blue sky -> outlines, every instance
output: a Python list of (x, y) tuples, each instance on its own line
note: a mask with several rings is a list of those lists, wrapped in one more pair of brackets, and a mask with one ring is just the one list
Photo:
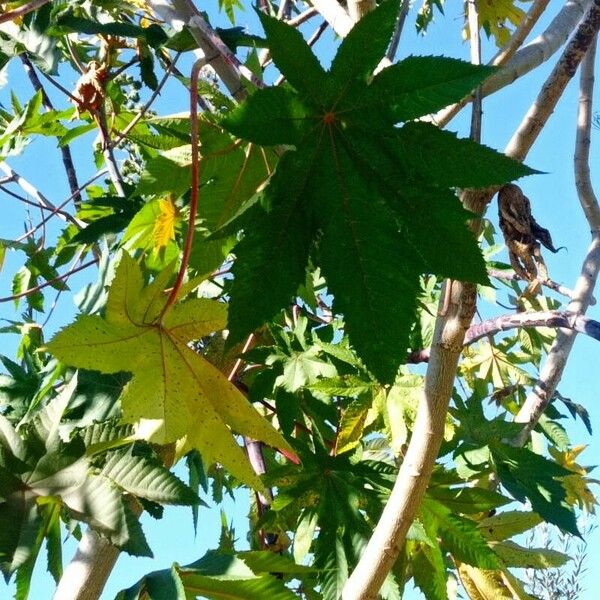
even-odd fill
[[(573, 287), (589, 241), (586, 224), (579, 206), (574, 184), (573, 161), (578, 85), (577, 77), (569, 86), (551, 119), (526, 160), (527, 164), (545, 173), (524, 179), (520, 183), (531, 200), (534, 214), (539, 222), (551, 231), (556, 246), (567, 246), (567, 251), (545, 255), (551, 278), (569, 287)], [(184, 564), (193, 561), (217, 543), (220, 520), (218, 509), (200, 509), (198, 534), (194, 537), (190, 509), (167, 509), (163, 521), (156, 522), (146, 515), (141, 520), (156, 559), (137, 559), (122, 555), (101, 598), (111, 599), (118, 590), (132, 584), (148, 571), (167, 567), (174, 561)], [(533, 100), (555, 61), (550, 62), (484, 102), (483, 143), (502, 150)], [(461, 41), (462, 3), (448, 1), (444, 18), (438, 15), (426, 37), (414, 34), (414, 10), (410, 13), (400, 45), (399, 56), (441, 54), (468, 60), (469, 48)], [(592, 423), (600, 427), (600, 413), (595, 370), (600, 363), (600, 344), (580, 335), (559, 389), (562, 394), (584, 405), (590, 413)], [(39, 139), (33, 142), (23, 156), (8, 161), (15, 169), (28, 178), (58, 204), (67, 194), (62, 167), (53, 142)], [(0, 238), (10, 238), (22, 233), (23, 209), (15, 200), (1, 196), (4, 219), (0, 223)], [(600, 442), (588, 435), (581, 423), (568, 421), (568, 430), (573, 442), (590, 444), (580, 459), (583, 464), (595, 465), (600, 457)], [(173, 113), (187, 109), (187, 98), (179, 83), (166, 88), (157, 106), (159, 113)], [(7, 104), (7, 90), (13, 88), (23, 102), (32, 95), (29, 82), (23, 78), (19, 63), (15, 61), (10, 70), (9, 85), (0, 91), (0, 102)], [(579, 600), (595, 599), (593, 566), (600, 561), (600, 534), (597, 530), (590, 538), (588, 565), (591, 570), (584, 579), (589, 589)], [(90, 160), (89, 137), (74, 146), (76, 164), (81, 182), (95, 172)], [(238, 538), (245, 541), (246, 499), (243, 494), (235, 502), (227, 501), (225, 509), (233, 518)], [(35, 600), (49, 598), (53, 586), (41, 559), (34, 574), (34, 587), (31, 597)], [(68, 321), (75, 312), (69, 296), (65, 295), (51, 323), (52, 329)], [(10, 287), (11, 276), (19, 260), (9, 254), (6, 265), (0, 276), (4, 296)], [(592, 131), (592, 177), (598, 180), (598, 130)], [(463, 135), (467, 135), (468, 111), (464, 112), (447, 127)], [(240, 14), (239, 23), (257, 32), (255, 16), (250, 11)], [(331, 56), (332, 36), (326, 36), (316, 47), (321, 56)], [(2, 352), (11, 357), (16, 340), (3, 339)], [(11, 304), (0, 305), (0, 318), (13, 316)], [(86, 275), (71, 279), (71, 288), (75, 290), (86, 281)], [(564, 3), (555, 0), (550, 3), (548, 15), (554, 15)], [(484, 43), (483, 57), (488, 59), (495, 51), (491, 45)], [(589, 310), (589, 317), (600, 319), (600, 304)], [(490, 207), (488, 216), (497, 224), (495, 201)], [(75, 545), (69, 542), (64, 556), (68, 561)], [(534, 31), (534, 35), (546, 26), (550, 18), (545, 18)], [(5, 597), (7, 588), (0, 582), (0, 598)], [(74, 86), (76, 77), (72, 74), (66, 81)], [(316, 22), (305, 27), (310, 33)]]

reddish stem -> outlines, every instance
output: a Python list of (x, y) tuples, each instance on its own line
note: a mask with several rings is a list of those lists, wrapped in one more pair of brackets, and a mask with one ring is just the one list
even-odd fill
[(180, 268), (175, 282), (166, 303), (161, 312), (159, 319), (160, 322), (169, 308), (175, 303), (179, 291), (182, 285), (191, 252), (194, 234), (196, 214), (198, 202), (199, 174), (199, 163), (198, 114), (196, 101), (199, 75), (201, 69), (206, 63), (205, 59), (201, 58), (194, 63), (191, 74), (190, 91), (191, 148), (192, 157), (191, 170), (191, 186), (190, 211), (187, 234), (184, 247)]

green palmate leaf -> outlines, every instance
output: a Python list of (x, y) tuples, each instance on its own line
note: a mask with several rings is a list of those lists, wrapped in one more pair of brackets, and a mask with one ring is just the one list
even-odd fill
[(278, 19), (267, 17), (262, 11), (259, 16), (267, 37), (269, 49), (275, 63), (286, 76), (288, 81), (293, 87), (312, 101), (318, 104), (320, 98), (327, 83), (326, 74), (318, 60), (304, 40), (301, 33), (295, 28), (288, 26)]
[(332, 81), (338, 89), (342, 89), (350, 83), (357, 81), (365, 81), (370, 77), (382, 58), (388, 46), (394, 29), (396, 18), (398, 14), (399, 4), (397, 0), (388, 0), (381, 3), (379, 10), (371, 11), (360, 20), (360, 26), (355, 26), (346, 37), (333, 60), (330, 71)]
[(138, 38), (145, 41), (153, 47), (157, 47), (167, 40), (167, 34), (157, 25), (153, 24), (146, 28), (135, 25), (131, 23), (117, 22), (100, 23), (100, 22), (75, 15), (72, 10), (68, 10), (58, 15), (55, 22), (60, 28), (87, 34), (100, 34), (113, 36)]
[[(231, 294), (229, 324), (231, 331), (231, 343), (241, 341), (247, 332), (255, 329), (274, 316), (274, 311), (287, 305), (299, 283), (304, 277), (310, 245), (310, 231), (309, 220), (301, 204), (300, 197), (307, 183), (305, 178), (288, 180), (283, 172), (278, 169), (265, 195), (265, 202), (269, 202), (271, 193), (289, 191), (288, 201), (276, 206), (268, 213), (258, 206), (255, 211), (256, 223), (234, 250), (237, 256), (242, 256), (244, 260), (236, 261), (232, 270), (235, 277)], [(281, 162), (287, 164), (301, 176), (307, 162), (312, 162), (309, 156), (289, 153), (285, 155)]]
[(47, 518), (46, 533), (47, 555), (48, 569), (57, 584), (60, 579), (63, 571), (62, 562), (62, 547), (60, 517), (60, 511), (61, 507), (59, 502), (55, 502), (48, 505), (46, 509), (48, 512)]
[[(413, 82), (405, 76), (422, 64), (413, 58), (387, 75), (381, 74), (369, 80), (386, 48), (399, 6), (395, 0), (390, 0), (361, 20), (343, 41), (327, 75), (296, 30), (273, 18), (260, 14), (274, 61), (294, 89), (260, 89), (223, 119), (223, 126), (237, 136), (262, 144), (296, 146), (284, 155), (260, 196), (240, 209), (241, 217), (231, 225), (245, 230), (245, 237), (236, 248), (235, 278), (231, 292), (230, 326), (232, 341), (238, 341), (288, 304), (303, 281), (309, 254), (312, 250), (333, 295), (335, 311), (343, 313), (350, 341), (371, 371), (384, 382), (391, 382), (405, 353), (416, 308), (421, 274), (426, 273), (487, 284), (484, 262), (466, 222), (471, 215), (462, 209), (452, 190), (456, 187), (497, 185), (533, 171), (489, 149), (424, 123), (407, 123), (399, 129), (397, 123), (459, 99), (489, 74), (489, 70), (443, 59), (427, 58), (422, 61), (424, 74)], [(442, 245), (431, 242), (439, 238), (462, 255), (459, 262)], [(384, 97), (392, 108), (381, 106)]]
[(75, 323), (58, 333), (48, 345), (49, 350), (64, 362), (81, 368), (94, 369), (108, 374), (128, 370), (133, 376), (120, 397), (124, 421), (137, 424), (137, 435), (161, 444), (186, 438), (185, 448), (198, 448), (207, 464), (218, 461), (244, 482), (257, 487), (262, 486), (228, 428), (292, 453), (292, 449), (276, 430), (256, 412), (243, 395), (214, 367), (188, 347), (187, 343), (224, 327), (226, 316), (226, 305), (215, 301), (195, 299), (175, 306), (159, 318), (166, 301), (164, 290), (171, 275), (171, 268), (166, 269), (148, 286), (144, 287), (140, 267), (124, 252), (109, 292), (105, 319), (98, 316), (80, 316)]
[(575, 515), (573, 511), (566, 501), (566, 492), (559, 478), (567, 476), (573, 473), (560, 465), (524, 448), (514, 448), (496, 443), (490, 446), (498, 475), (502, 484), (514, 497), (522, 502), (529, 500), (533, 510), (539, 514), (544, 520), (556, 525), (564, 531), (576, 535), (580, 535), (577, 527)]
[(456, 513), (472, 514), (476, 513), (487, 512), (509, 503), (513, 500), (494, 491), (478, 487), (464, 487), (452, 488), (433, 485), (428, 488), (428, 494)]
[(133, 514), (122, 496), (121, 492), (111, 480), (102, 475), (87, 477), (83, 484), (62, 494), (62, 498), (65, 505), (76, 516), (82, 518), (94, 528), (101, 532), (117, 547), (135, 556), (153, 556), (151, 549), (148, 545), (138, 520)]
[[(303, 469), (286, 467), (271, 471), (266, 475), (268, 484), (280, 489), (270, 512), (270, 519), (292, 520), (298, 522), (299, 548), (293, 549), (297, 560), (312, 548), (315, 559), (314, 566), (319, 569), (318, 580), (323, 597), (327, 600), (335, 600), (339, 598), (349, 572), (355, 565), (369, 537), (371, 530), (364, 511), (373, 519), (378, 517), (382, 508), (382, 497), (386, 496), (391, 485), (391, 474), (395, 469), (383, 463), (369, 461), (352, 463), (347, 453), (331, 457), (329, 449), (319, 446), (314, 453), (307, 450), (301, 454)], [(391, 577), (387, 585), (391, 589), (394, 583)], [(317, 538), (312, 539), (317, 530)]]
[[(302, 581), (302, 576), (312, 570), (295, 564), (288, 558), (278, 556), (268, 552), (245, 552), (237, 554), (209, 551), (204, 557), (192, 564), (182, 567), (174, 565), (171, 569), (153, 572), (146, 576), (133, 587), (118, 594), (115, 600), (133, 600), (137, 599), (160, 600), (176, 600), (180, 598), (197, 597), (219, 600), (226, 598), (232, 600), (262, 600), (266, 598), (274, 600), (292, 600), (298, 596), (285, 586), (285, 580), (293, 577)], [(278, 572), (279, 578), (273, 576), (271, 572)]]
[(337, 372), (334, 366), (330, 363), (324, 361), (318, 356), (319, 352), (317, 346), (313, 346), (303, 352), (293, 352), (291, 356), (283, 361), (283, 373), (275, 381), (275, 385), (280, 386), (290, 392), (295, 392), (304, 387), (313, 383), (320, 377), (328, 377), (335, 376)]
[(301, 564), (297, 564), (289, 555), (283, 554), (278, 554), (268, 551), (242, 551), (236, 555), (255, 573), (279, 573), (289, 575), (297, 575), (315, 573), (315, 569)]
[(265, 88), (260, 94), (253, 94), (243, 105), (243, 109), (236, 111), (226, 119), (227, 129), (233, 133), (247, 134), (248, 130), (247, 119), (249, 114), (253, 115), (249, 125), (252, 129), (251, 136), (255, 142), (264, 145), (288, 144), (293, 145), (301, 141), (303, 132), (303, 121), (309, 114), (304, 104), (296, 93), (292, 89), (281, 87)]
[(145, 594), (149, 600), (186, 600), (186, 595), (184, 586), (175, 567), (173, 567), (169, 570), (160, 571), (149, 574), (145, 579)]
[(374, 382), (365, 380), (359, 377), (351, 375), (335, 377), (320, 380), (309, 386), (310, 389), (331, 396), (356, 397), (371, 392), (378, 392), (379, 386)]

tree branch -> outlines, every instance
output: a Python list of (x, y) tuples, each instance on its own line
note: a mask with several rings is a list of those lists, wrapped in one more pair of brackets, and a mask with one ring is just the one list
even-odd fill
[(39, 205), (49, 209), (59, 215), (60, 218), (66, 222), (69, 219), (64, 215), (57, 211), (57, 207), (40, 192), (37, 188), (11, 168), (6, 162), (0, 162), (0, 170), (4, 172), (8, 179), (20, 187), (25, 193), (34, 198)]
[(553, 111), (567, 84), (573, 77), (583, 57), (593, 41), (600, 26), (600, 0), (594, 0), (584, 18), (578, 26), (576, 31), (569, 41), (563, 53), (519, 127), (510, 140), (505, 151), (507, 155), (522, 161), (531, 147)]
[[(482, 97), (490, 95), (501, 89), (529, 72), (550, 58), (563, 44), (585, 13), (587, 7), (591, 4), (591, 0), (567, 0), (564, 6), (552, 21), (545, 31), (516, 53), (504, 68), (489, 77), (481, 86)], [(428, 119), (440, 127), (446, 126), (455, 115), (468, 103), (472, 100), (472, 96), (468, 96), (460, 102), (445, 108), (432, 115)], [(495, 56), (491, 64), (499, 65)]]
[[(443, 439), (446, 415), (465, 335), (470, 325), (476, 306), (476, 287), (470, 283), (452, 282), (452, 286), (445, 283), (443, 293), (445, 313), (436, 320), (429, 362), (425, 378), (424, 391), (419, 404), (410, 442), (389, 499), (370, 539), (357, 565), (345, 585), (342, 594), (343, 600), (375, 600), (382, 585), (405, 543), (406, 535), (423, 498)], [(541, 92), (550, 103), (549, 107), (536, 102), (523, 121), (528, 125), (520, 127), (514, 143), (510, 144), (506, 154), (522, 161), (550, 115), (568, 80), (574, 73), (580, 60), (600, 26), (600, 0), (594, 0)], [(468, 190), (462, 194), (464, 208), (478, 215), (482, 215), (495, 190)], [(480, 219), (475, 219), (470, 223), (474, 232), (480, 228)]]
[[(600, 270), (600, 207), (591, 183), (589, 165), (589, 153), (596, 42), (594, 41), (586, 55), (581, 68), (580, 89), (575, 156), (574, 161), (576, 185), (580, 202), (592, 233), (592, 239), (574, 290), (573, 298), (567, 309), (582, 319), (593, 298), (593, 293)], [(559, 331), (543, 366), (538, 380), (529, 394), (516, 417), (516, 421), (526, 425), (514, 441), (514, 445), (524, 445), (528, 439), (529, 435), (548, 405), (560, 381), (579, 329), (568, 331)]]
[[(75, 207), (79, 208), (82, 200), (79, 191), (79, 185), (69, 145), (60, 146), (60, 150), (71, 193), (72, 193)], [(25, 53), (21, 53), (19, 57), (34, 89), (42, 93), (42, 102), (47, 112), (53, 111), (54, 107), (41, 82), (31, 62)]]
[(263, 87), (263, 83), (255, 77), (249, 69), (244, 66), (224, 43), (219, 36), (208, 24), (191, 0), (149, 0), (148, 4), (157, 15), (177, 31), (182, 30), (184, 26), (188, 26), (192, 35), (200, 47), (202, 54), (198, 54), (197, 58), (205, 57), (207, 65), (212, 67), (232, 96), (239, 101), (243, 100), (247, 94), (241, 80), (246, 79), (258, 87)]
[(402, 0), (398, 17), (396, 24), (388, 50), (386, 52), (386, 58), (392, 63), (397, 52), (401, 36), (410, 6), (410, 0)]
[[(550, 289), (568, 298), (573, 298), (574, 291), (550, 279), (546, 280), (540, 280), (541, 285)], [(522, 278), (512, 271), (506, 271), (498, 269), (488, 269), (487, 271), (489, 276), (506, 281), (522, 281)], [(595, 298), (592, 298), (591, 305), (595, 304), (596, 302)]]
[(40, 8), (50, 0), (33, 0), (33, 1), (20, 7), (6, 13), (0, 14), (0, 23), (2, 23), (16, 19), (36, 10)]
[(353, 27), (354, 22), (342, 5), (335, 0), (311, 0), (312, 5), (329, 24), (338, 36), (345, 37)]

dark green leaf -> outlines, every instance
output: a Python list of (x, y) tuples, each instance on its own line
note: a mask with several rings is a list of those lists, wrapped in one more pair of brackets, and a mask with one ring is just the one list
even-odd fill
[(571, 475), (571, 471), (527, 449), (496, 444), (490, 446), (496, 467), (497, 473), (502, 485), (518, 500), (522, 502), (529, 500), (533, 510), (547, 521), (556, 525), (564, 531), (576, 535), (580, 535), (577, 527), (575, 515), (573, 511), (566, 502), (566, 492), (558, 478)]
[(421, 545), (420, 551), (416, 552), (412, 559), (412, 570), (415, 584), (423, 593), (427, 600), (448, 600), (446, 588), (447, 577), (442, 554), (439, 546), (435, 546)]
[[(272, 178), (271, 185), (265, 193), (267, 203), (272, 197), (274, 202), (269, 213), (257, 208), (255, 225), (235, 248), (238, 259), (233, 266), (234, 280), (229, 315), (230, 339), (231, 343), (239, 341), (275, 315), (279, 307), (289, 305), (305, 273), (310, 242), (310, 228), (308, 216), (298, 202), (302, 190), (306, 185), (303, 170), (310, 158), (296, 153), (288, 153), (281, 159), (277, 172)], [(298, 177), (294, 180), (287, 179), (284, 167), (297, 172)], [(278, 187), (283, 187), (288, 191), (287, 201), (282, 202), (283, 198), (277, 195)]]
[(129, 493), (162, 504), (179, 504), (188, 505), (198, 503), (199, 499), (195, 493), (157, 461), (143, 456), (136, 456), (129, 450), (118, 450), (110, 453), (108, 460), (102, 469), (101, 474), (115, 482), (119, 486)]
[(328, 81), (324, 70), (298, 30), (282, 21), (259, 12), (260, 19), (267, 36), (269, 48), (274, 61), (289, 83), (297, 90), (318, 105)]
[(421, 122), (409, 122), (398, 131), (394, 151), (400, 165), (409, 173), (435, 185), (446, 187), (476, 188), (498, 184), (536, 173), (536, 171), (487, 147), (466, 139), (458, 139), (454, 133), (441, 130), (433, 125)]
[(344, 39), (332, 63), (330, 74), (336, 85), (342, 89), (354, 81), (365, 81), (373, 72), (381, 60), (389, 44), (399, 10), (399, 0), (384, 0), (378, 8), (363, 16)]
[(59, 15), (56, 19), (55, 24), (63, 28), (81, 33), (90, 34), (98, 34), (122, 37), (130, 37), (144, 39), (151, 47), (158, 47), (167, 40), (167, 36), (162, 29), (157, 25), (151, 25), (145, 28), (130, 23), (122, 22), (99, 23), (98, 21), (76, 16), (70, 9)]
[[(244, 107), (239, 107), (224, 125), (236, 133), (264, 143), (292, 142), (298, 150), (284, 157), (261, 195), (253, 197), (224, 228), (228, 235), (243, 227), (246, 238), (236, 249), (237, 262), (233, 273), (242, 280), (232, 287), (230, 321), (235, 341), (284, 308), (303, 281), (307, 249), (312, 245), (316, 264), (323, 269), (336, 312), (343, 312), (349, 339), (369, 369), (384, 381), (391, 382), (404, 356), (416, 311), (421, 274), (426, 273), (487, 284), (484, 263), (475, 240), (465, 225), (468, 218), (450, 188), (495, 185), (534, 171), (491, 150), (424, 123), (407, 123), (400, 130), (393, 126), (400, 110), (364, 110), (380, 100), (374, 97), (379, 93), (418, 115), (418, 95), (423, 92), (423, 113), (442, 98), (437, 98), (441, 79), (435, 78), (429, 91), (426, 81), (412, 87), (391, 76), (380, 80), (374, 92), (365, 80), (385, 49), (397, 12), (397, 2), (386, 3), (358, 23), (341, 48), (327, 76), (298, 32), (277, 20), (261, 15), (274, 61), (298, 93), (297, 97), (281, 91), (257, 92)], [(461, 70), (453, 62), (449, 79), (458, 82), (450, 95), (462, 94), (476, 78), (472, 69)], [(275, 294), (255, 286), (269, 277), (276, 277)], [(457, 261), (447, 247), (457, 248), (463, 260)], [(426, 67), (433, 72), (436, 59), (430, 59)], [(443, 238), (446, 246), (431, 241)], [(281, 242), (289, 236), (290, 248)], [(443, 71), (446, 61), (441, 60), (438, 67)], [(268, 120), (273, 113), (279, 121)], [(289, 124), (281, 127), (281, 117)]]
[(243, 103), (227, 114), (222, 123), (227, 130), (240, 137), (262, 145), (268, 145), (285, 144), (294, 145), (299, 142), (305, 126), (303, 121), (308, 116), (305, 106), (294, 91), (284, 87), (271, 87), (256, 91)]
[(373, 79), (366, 96), (381, 110), (388, 113), (392, 122), (407, 121), (434, 112), (462, 99), (487, 77), (493, 73), (494, 69), (443, 56), (411, 56), (383, 70)]

